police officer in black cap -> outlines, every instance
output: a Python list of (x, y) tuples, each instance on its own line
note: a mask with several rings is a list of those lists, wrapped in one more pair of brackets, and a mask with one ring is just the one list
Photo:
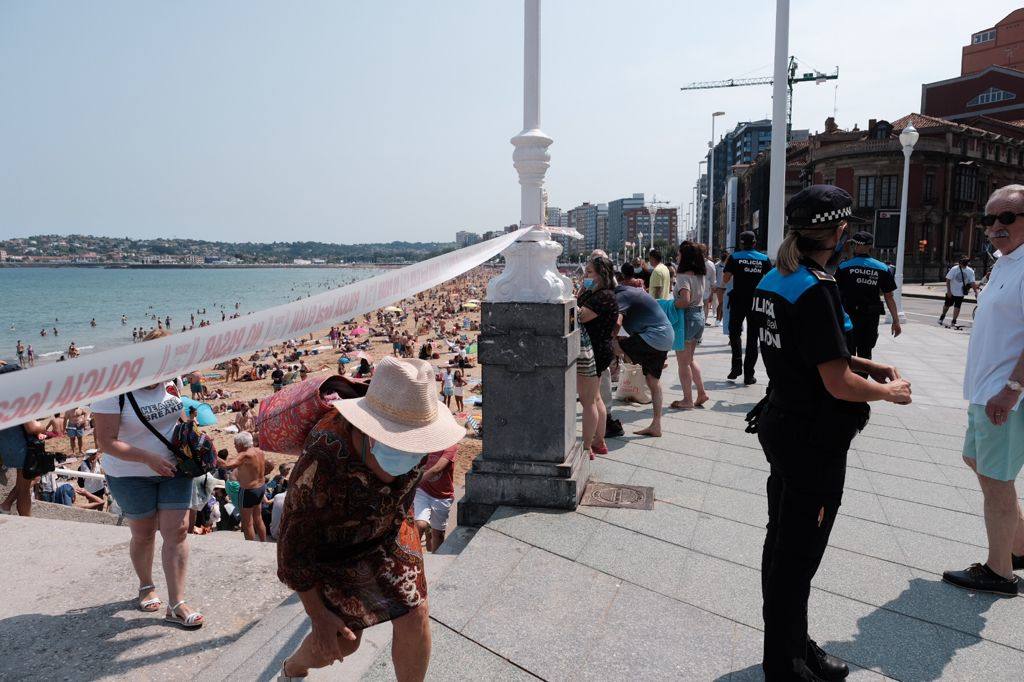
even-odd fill
[(852, 329), (847, 335), (848, 349), (852, 355), (870, 359), (878, 337), (879, 318), (883, 311), (880, 296), (883, 296), (893, 321), (891, 328), (893, 337), (900, 336), (901, 328), (893, 294), (896, 288), (894, 277), (886, 265), (869, 256), (874, 238), (869, 232), (861, 231), (853, 235), (850, 240), (853, 244), (854, 256), (840, 263), (836, 276), (844, 309), (851, 319)]
[[(754, 374), (758, 356), (758, 330), (751, 312), (751, 304), (755, 290), (762, 277), (772, 268), (767, 255), (756, 250), (756, 234), (751, 231), (744, 231), (739, 236), (739, 249), (728, 256), (724, 267), (723, 282), (727, 285), (728, 333), (732, 355), (732, 367), (727, 379), (734, 380), (744, 373), (744, 383), (749, 385), (757, 382)], [(742, 334), (744, 322), (746, 320), (746, 358), (743, 353)]]
[(770, 465), (767, 492), (769, 517), (762, 559), (763, 616), (765, 625), (763, 667), (767, 680), (840, 680), (849, 673), (846, 664), (821, 650), (807, 633), (807, 605), (811, 582), (824, 552), (842, 498), (847, 452), (854, 435), (868, 423), (868, 401), (883, 400), (904, 404), (911, 402), (910, 386), (894, 368), (850, 355), (845, 342), (844, 317), (837, 285), (828, 268), (838, 261), (852, 201), (847, 192), (829, 185), (813, 185), (796, 194), (785, 207), (789, 231), (779, 250), (776, 266), (760, 281), (751, 304), (760, 330), (760, 348), (769, 378), (768, 396), (748, 415), (749, 430), (756, 433)]

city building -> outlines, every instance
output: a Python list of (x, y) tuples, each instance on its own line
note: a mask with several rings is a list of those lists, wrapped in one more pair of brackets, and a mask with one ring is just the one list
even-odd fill
[(644, 207), (644, 193), (633, 193), (631, 197), (617, 199), (608, 203), (608, 229), (607, 246), (610, 253), (619, 252), (623, 247), (624, 242), (628, 241), (626, 229), (625, 211)]
[(465, 231), (457, 231), (455, 241), (460, 248), (474, 244), (480, 241), (480, 235), (476, 233)]
[[(769, 151), (771, 140), (771, 119), (762, 119), (757, 121), (739, 122), (733, 130), (723, 134), (713, 149), (709, 151), (706, 157), (709, 164), (714, 153), (714, 163), (712, 185), (714, 192), (715, 212), (713, 218), (713, 228), (717, 236), (723, 229), (720, 215), (724, 215), (724, 204), (728, 180), (731, 176), (733, 166), (737, 164), (750, 164), (761, 154)], [(697, 234), (702, 242), (707, 239), (708, 211), (709, 205), (704, 201), (699, 212), (700, 220), (697, 226)], [(807, 140), (809, 129), (790, 130), (789, 141)], [(716, 239), (714, 243), (718, 246), (720, 242)], [(706, 186), (702, 193), (706, 195)]]
[(994, 26), (980, 30), (972, 34), (969, 44), (962, 47), (961, 76), (978, 73), (990, 66), (998, 65), (1017, 70), (1024, 70), (1024, 7), (1010, 13)]
[(569, 225), (583, 236), (582, 251), (588, 253), (595, 248), (604, 248), (604, 246), (598, 246), (597, 220), (598, 216), (598, 205), (585, 202), (571, 210)]
[(962, 47), (960, 76), (922, 85), (921, 112), (925, 115), (970, 123), (976, 118), (982, 116), (1008, 121), (1024, 120), (1024, 8), (1014, 11), (995, 25), (972, 34), (969, 44)]
[[(906, 279), (911, 280), (939, 278), (960, 253), (976, 258), (982, 267), (987, 240), (977, 219), (990, 193), (999, 186), (1024, 182), (1024, 127), (983, 116), (970, 125), (919, 114), (910, 114), (892, 122), (871, 119), (866, 129), (841, 130), (831, 118), (826, 121), (825, 131), (789, 145), (787, 150), (786, 199), (810, 183), (833, 184), (848, 191), (854, 199), (854, 215), (861, 220), (856, 227), (873, 232), (879, 259), (895, 263), (904, 159), (898, 133), (910, 122), (920, 134), (910, 160), (906, 246)], [(735, 167), (738, 182), (737, 230), (751, 229), (758, 233), (760, 243), (765, 244), (768, 208), (769, 157), (764, 153), (753, 164)]]

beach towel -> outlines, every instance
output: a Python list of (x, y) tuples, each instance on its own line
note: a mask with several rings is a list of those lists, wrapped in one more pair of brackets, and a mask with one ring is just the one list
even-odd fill
[(659, 299), (658, 302), (667, 316), (674, 333), (673, 351), (679, 351), (685, 350), (685, 309), (675, 308), (674, 300), (663, 300)]

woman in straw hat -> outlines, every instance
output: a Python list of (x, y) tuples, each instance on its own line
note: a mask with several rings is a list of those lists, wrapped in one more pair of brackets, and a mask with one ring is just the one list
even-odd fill
[(312, 631), (283, 666), (282, 679), (303, 678), (311, 668), (324, 667), (353, 653), (359, 647), (362, 629), (390, 620), (394, 629), (393, 660), (398, 680), (423, 680), (429, 659), (430, 638), (422, 548), (410, 510), (427, 453), (446, 449), (460, 441), (466, 431), (438, 401), (432, 367), (426, 362), (385, 357), (378, 365), (366, 397), (335, 401), (335, 409), (312, 429), (292, 473), (278, 544), (278, 577), (297, 591), (312, 622)]

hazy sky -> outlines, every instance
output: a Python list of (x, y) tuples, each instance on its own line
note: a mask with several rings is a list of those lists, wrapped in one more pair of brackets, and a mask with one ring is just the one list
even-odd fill
[[(518, 221), (519, 193), (509, 140), (522, 127), (522, 2), (517, 0), (407, 0), (302, 2), (0, 0), (0, 238), (50, 232), (271, 241), (303, 239), (333, 241), (452, 240), (457, 229), (487, 230)], [(679, 0), (544, 0), (542, 7), (542, 129), (555, 140), (547, 183), (551, 204), (568, 208), (584, 201), (603, 202), (637, 191), (688, 204), (698, 161), (705, 154), (712, 110), (724, 110), (717, 133), (741, 121), (771, 116), (770, 86), (684, 92), (677, 88), (691, 81), (772, 75), (774, 1), (698, 2)], [(840, 71), (840, 81), (796, 85), (794, 126), (818, 131), (838, 100), (838, 122), (843, 128), (875, 118), (893, 119), (920, 108), (920, 83), (959, 75), (960, 50), (974, 31), (990, 27), (1020, 4), (1003, 0), (980, 3), (863, 0), (852, 5), (792, 0), (790, 49), (806, 67)]]

